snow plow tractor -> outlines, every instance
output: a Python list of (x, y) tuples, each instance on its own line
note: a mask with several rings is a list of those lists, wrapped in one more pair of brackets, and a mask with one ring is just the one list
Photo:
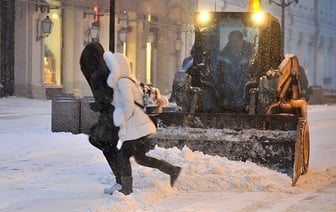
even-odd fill
[(152, 118), (159, 128), (156, 135), (149, 138), (153, 144), (166, 148), (175, 147), (182, 148), (186, 146), (195, 151), (200, 151), (206, 154), (222, 156), (232, 160), (243, 161), (251, 161), (260, 165), (289, 175), (292, 179), (292, 185), (295, 185), (299, 177), (307, 172), (309, 163), (309, 128), (307, 118), (307, 103), (304, 99), (300, 81), (299, 63), (295, 55), (283, 55), (280, 24), (277, 18), (268, 13), (236, 12), (214, 12), (204, 13), (196, 12), (195, 17), (195, 40), (190, 62), (175, 74), (171, 99), (176, 102), (177, 108), (166, 108), (161, 114), (152, 114)]

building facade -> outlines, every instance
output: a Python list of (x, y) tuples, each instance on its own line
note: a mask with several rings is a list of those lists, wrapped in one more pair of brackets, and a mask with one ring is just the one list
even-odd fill
[[(15, 95), (36, 98), (47, 98), (60, 93), (73, 94), (80, 97), (92, 95), (88, 85), (81, 73), (79, 63), (80, 54), (87, 43), (93, 41), (100, 41), (106, 50), (109, 50), (110, 16), (109, 18), (110, 0), (89, 1), (85, 0), (60, 1), (54, 0), (43, 1), (25, 0), (16, 0), (15, 36)], [(192, 44), (193, 36), (192, 32), (193, 14), (196, 5), (194, 0), (141, 0), (135, 1), (129, 0), (115, 1), (115, 22), (114, 51), (126, 54), (132, 62), (133, 70), (140, 81), (157, 85), (163, 93), (169, 93), (175, 72), (181, 65), (181, 60), (189, 54)], [(52, 22), (52, 31), (48, 34), (43, 33), (42, 22), (48, 17)], [(99, 28), (98, 36), (94, 35), (94, 28)]]
[[(15, 9), (13, 28), (14, 38), (14, 67), (12, 72), (5, 57), (7, 49), (1, 51), (0, 82), (7, 82), (8, 74), (14, 72), (12, 85), (14, 92), (8, 95), (24, 96), (34, 98), (48, 98), (61, 93), (73, 94), (77, 96), (90, 96), (91, 92), (80, 70), (79, 62), (80, 54), (87, 43), (93, 41), (100, 41), (106, 50), (109, 50), (110, 30), (110, 0), (11, 0), (2, 2), (12, 2)], [(160, 88), (163, 94), (169, 94), (175, 72), (179, 69), (184, 58), (189, 56), (193, 41), (193, 15), (196, 10), (223, 11), (247, 11), (249, 0), (115, 0), (115, 13), (114, 50), (125, 54), (130, 58), (134, 73), (140, 81), (150, 83)], [(298, 4), (294, 3), (285, 9), (285, 53), (293, 53), (298, 56), (300, 64), (305, 68), (311, 85), (321, 85), (328, 91), (336, 91), (336, 2), (332, 0), (299, 0)], [(260, 0), (262, 9), (270, 12), (281, 19), (281, 8), (275, 4), (281, 0), (274, 0), (272, 4), (267, 0)], [(4, 17), (8, 16), (7, 10), (1, 10), (0, 29), (0, 40), (4, 43), (8, 25), (4, 25)], [(53, 22), (51, 33), (43, 33), (42, 22), (49, 18)]]
[[(293, 3), (285, 10), (285, 52), (292, 53), (298, 56), (300, 64), (304, 67), (308, 76), (310, 84), (323, 86), (327, 92), (336, 92), (336, 2), (331, 0), (302, 0), (297, 4)], [(274, 4), (270, 5), (266, 4), (265, 8), (268, 10), (273, 12), (276, 16), (281, 17), (281, 12), (279, 7)]]

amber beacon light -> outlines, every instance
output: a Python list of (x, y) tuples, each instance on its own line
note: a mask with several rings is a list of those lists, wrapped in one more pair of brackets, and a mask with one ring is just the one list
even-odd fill
[(259, 0), (250, 0), (249, 7), (249, 12), (259, 12), (260, 10), (260, 5)]

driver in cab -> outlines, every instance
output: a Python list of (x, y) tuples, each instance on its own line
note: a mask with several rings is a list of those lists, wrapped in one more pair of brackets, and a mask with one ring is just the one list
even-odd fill
[(232, 67), (234, 70), (234, 67), (238, 68), (249, 63), (250, 58), (252, 54), (252, 44), (247, 41), (246, 42), (243, 38), (243, 34), (240, 30), (231, 31), (228, 37), (228, 42), (227, 44), (220, 53), (220, 59), (228, 64), (232, 65), (231, 69)]
[(243, 40), (243, 34), (240, 30), (231, 31), (228, 37), (228, 42), (227, 44), (220, 53), (218, 58), (219, 60), (219, 65), (217, 71), (217, 82), (216, 86), (218, 90), (219, 94), (220, 101), (220, 107), (224, 110), (241, 111), (245, 111), (246, 107), (246, 104), (244, 96), (245, 90), (245, 85), (248, 81), (250, 77), (249, 67), (252, 54), (252, 45), (250, 42)]

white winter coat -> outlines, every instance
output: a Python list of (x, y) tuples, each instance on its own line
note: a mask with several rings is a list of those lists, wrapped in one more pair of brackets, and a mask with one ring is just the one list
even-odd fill
[(152, 134), (156, 133), (156, 127), (142, 108), (135, 104), (135, 101), (143, 106), (143, 99), (142, 92), (137, 83), (135, 78), (132, 73), (130, 62), (127, 57), (122, 54), (118, 53), (104, 52), (104, 59), (110, 71), (107, 81), (107, 84), (114, 89), (114, 95), (112, 104), (115, 106), (115, 110), (113, 114), (113, 121), (116, 126), (120, 127), (118, 147), (120, 148), (124, 141), (133, 140)]

